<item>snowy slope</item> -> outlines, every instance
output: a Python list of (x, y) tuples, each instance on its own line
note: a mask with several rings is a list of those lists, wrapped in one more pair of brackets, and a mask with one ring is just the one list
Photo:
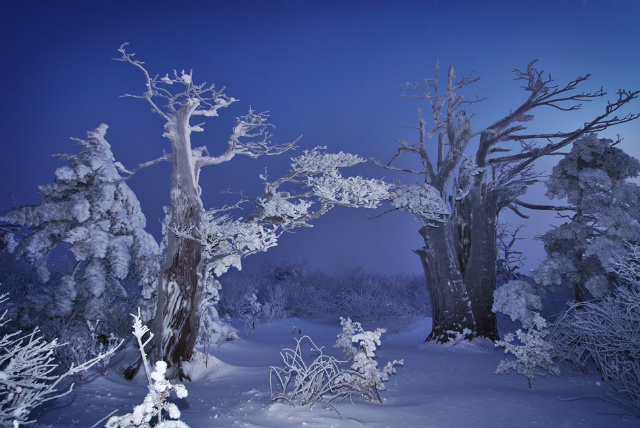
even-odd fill
[[(325, 410), (321, 406), (292, 408), (284, 404), (271, 404), (269, 397), (269, 365), (280, 365), (280, 349), (293, 346), (298, 329), (313, 338), (316, 344), (325, 346), (324, 352), (340, 358), (341, 351), (332, 348), (341, 326), (316, 321), (288, 319), (274, 323), (260, 325), (244, 339), (227, 343), (212, 351), (207, 366), (201, 361), (193, 367), (193, 382), (186, 382), (189, 397), (178, 401), (183, 421), (193, 428), (220, 427), (392, 427), (638, 427), (640, 422), (637, 418), (621, 415), (622, 410), (602, 400), (593, 398), (567, 399), (589, 396), (602, 396), (612, 389), (600, 382), (598, 376), (566, 372), (557, 377), (535, 379), (532, 390), (528, 390), (526, 378), (514, 374), (495, 376), (494, 371), (504, 353), (490, 344), (465, 342), (447, 347), (421, 343), (431, 324), (429, 319), (423, 319), (397, 332), (384, 334), (378, 354), (381, 365), (395, 358), (404, 358), (404, 366), (387, 382), (387, 390), (381, 393), (385, 404), (360, 400), (338, 402), (335, 411)], [(146, 382), (142, 373), (130, 383), (116, 373), (115, 367), (107, 378), (92, 375), (90, 380), (76, 387), (70, 399), (56, 403), (41, 414), (37, 427), (89, 427), (113, 411), (120, 415), (128, 412), (146, 396)]]

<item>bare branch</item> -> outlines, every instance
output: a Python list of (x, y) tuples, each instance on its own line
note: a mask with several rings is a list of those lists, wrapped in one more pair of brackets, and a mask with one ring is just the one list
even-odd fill
[(173, 155), (165, 153), (164, 152), (163, 156), (154, 160), (143, 163), (138, 165), (131, 170), (126, 169), (120, 162), (116, 162), (115, 165), (119, 171), (129, 175), (125, 177), (122, 177), (119, 181), (127, 180), (134, 176), (139, 170), (159, 163), (165, 161), (171, 161)]
[(534, 204), (525, 202), (519, 199), (515, 199), (513, 203), (526, 208), (536, 210), (560, 211), (577, 211), (576, 207), (570, 206), (560, 206), (550, 205)]

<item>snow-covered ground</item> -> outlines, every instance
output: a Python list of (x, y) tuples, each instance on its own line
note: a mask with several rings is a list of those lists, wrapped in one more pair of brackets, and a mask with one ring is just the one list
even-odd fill
[[(507, 357), (501, 349), (495, 349), (490, 343), (464, 342), (448, 347), (421, 343), (430, 327), (430, 319), (425, 318), (395, 332), (384, 333), (378, 353), (380, 366), (393, 359), (404, 359), (404, 365), (387, 383), (387, 390), (382, 392), (383, 404), (356, 399), (339, 402), (332, 411), (321, 406), (293, 408), (285, 404), (272, 404), (269, 395), (269, 366), (281, 365), (280, 352), (282, 348), (295, 346), (298, 330), (312, 338), (317, 345), (325, 347), (323, 352), (341, 358), (341, 350), (331, 348), (342, 328), (338, 325), (314, 320), (288, 319), (269, 324), (261, 324), (245, 338), (224, 344), (213, 350), (206, 367), (203, 361), (193, 366), (193, 381), (184, 383), (190, 396), (177, 402), (182, 412), (181, 419), (192, 428), (215, 427), (345, 427), (604, 427), (639, 427), (639, 418), (624, 415), (621, 409), (601, 399), (596, 399), (612, 391), (596, 374), (585, 375), (565, 370), (559, 377), (535, 378), (532, 390), (527, 388), (527, 379), (514, 373), (506, 375), (494, 375), (495, 369), (501, 359)], [(117, 363), (125, 364), (122, 355), (106, 378), (93, 373), (88, 380), (77, 385), (70, 397), (59, 401), (43, 411), (35, 427), (91, 427), (112, 412), (121, 415), (132, 411), (133, 406), (140, 403), (147, 392), (146, 381), (142, 369), (134, 381), (126, 381), (118, 372)], [(105, 426), (103, 421), (95, 426)]]

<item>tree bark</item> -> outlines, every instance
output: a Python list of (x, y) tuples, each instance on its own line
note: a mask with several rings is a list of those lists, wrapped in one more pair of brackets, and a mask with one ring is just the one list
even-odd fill
[(425, 226), (419, 230), (425, 242), (425, 248), (416, 251), (420, 258), (427, 278), (427, 285), (429, 290), (432, 307), (433, 328), (426, 340), (444, 343), (461, 336), (470, 339), (475, 329), (475, 324), (466, 288), (461, 274), (456, 251), (452, 223), (448, 222), (437, 226)]
[(463, 274), (470, 300), (475, 322), (475, 332), (477, 336), (486, 337), (494, 341), (499, 340), (496, 315), (492, 310), (493, 302), (493, 295), (496, 285), (497, 237), (497, 220), (498, 212), (496, 192), (491, 191), (489, 184), (486, 183), (473, 187), (466, 202), (470, 205), (469, 217), (464, 220), (469, 226), (468, 258)]

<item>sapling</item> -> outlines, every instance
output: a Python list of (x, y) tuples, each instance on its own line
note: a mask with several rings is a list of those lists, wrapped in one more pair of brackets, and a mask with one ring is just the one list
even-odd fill
[(532, 379), (536, 376), (546, 377), (546, 375), (541, 369), (553, 374), (558, 375), (560, 371), (558, 367), (553, 363), (551, 352), (553, 345), (544, 339), (548, 335), (547, 324), (545, 319), (537, 313), (535, 313), (532, 322), (532, 327), (524, 332), (519, 328), (516, 332), (517, 337), (521, 344), (512, 343), (516, 337), (511, 333), (506, 334), (504, 340), (497, 341), (495, 346), (500, 346), (505, 348), (505, 353), (512, 353), (516, 358), (516, 360), (501, 360), (495, 372), (497, 374), (503, 374), (513, 369), (527, 378), (529, 388), (532, 389)]
[[(183, 384), (177, 383), (172, 385), (166, 378), (167, 363), (163, 361), (157, 361), (152, 372), (144, 347), (154, 338), (148, 327), (142, 324), (140, 310), (137, 315), (132, 315), (134, 319), (133, 334), (136, 338), (147, 378), (149, 392), (141, 404), (135, 406), (133, 412), (120, 416), (112, 416), (104, 427), (109, 428), (150, 428), (154, 426), (158, 428), (190, 428), (187, 424), (178, 420), (181, 414), (176, 404), (165, 401), (173, 390), (178, 398), (185, 398), (189, 394)], [(167, 413), (170, 420), (164, 420), (163, 411)], [(143, 342), (143, 337), (149, 333), (147, 340)], [(152, 426), (152, 422), (158, 422)]]
[[(368, 400), (373, 400), (372, 390), (381, 404), (383, 402), (378, 392), (386, 389), (383, 383), (387, 381), (390, 374), (395, 374), (395, 365), (403, 365), (403, 360), (395, 360), (388, 362), (382, 370), (378, 370), (377, 356), (375, 354), (376, 346), (381, 346), (380, 337), (387, 329), (379, 328), (374, 331), (365, 331), (359, 322), (353, 324), (357, 333), (351, 337), (352, 342), (357, 343), (357, 352), (353, 359), (352, 369), (360, 375), (352, 379), (354, 387), (360, 394)], [(352, 321), (347, 317), (347, 325)], [(345, 330), (343, 327), (343, 335)]]

